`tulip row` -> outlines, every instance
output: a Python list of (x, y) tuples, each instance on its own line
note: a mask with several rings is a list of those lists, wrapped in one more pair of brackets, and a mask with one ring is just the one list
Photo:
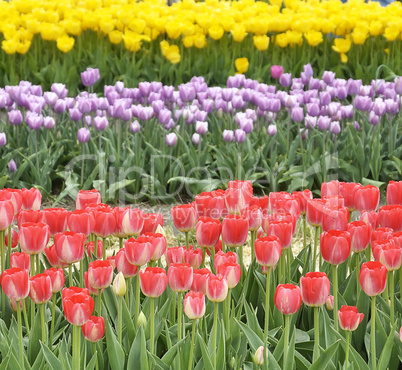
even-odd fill
[[(17, 311), (19, 347), (13, 349), (15, 360), (29, 368), (38, 360), (30, 351), (25, 354), (23, 332), (28, 335), (31, 348), (41, 338), (40, 362), (61, 365), (67, 350), (72, 352), (72, 367), (79, 368), (86, 363), (103, 368), (120, 368), (140, 363), (141, 367), (203, 367), (212, 369), (250, 365), (252, 359), (256, 365), (289, 368), (304, 368), (321, 365), (324, 357), (329, 367), (341, 362), (354, 368), (376, 368), (379, 352), (381, 366), (396, 368), (401, 344), (394, 339), (394, 332), (401, 326), (402, 272), (402, 182), (391, 181), (387, 187), (387, 205), (379, 208), (379, 188), (353, 183), (326, 182), (321, 185), (321, 199), (313, 198), (311, 191), (271, 193), (263, 197), (254, 197), (250, 181), (231, 181), (227, 189), (196, 195), (194, 203), (172, 207), (171, 214), (175, 228), (185, 235), (186, 246), (169, 247), (163, 232), (163, 217), (128, 208), (111, 208), (101, 203), (101, 196), (96, 190), (79, 192), (76, 201), (76, 210), (41, 209), (41, 194), (37, 189), (5, 190), (0, 191), (0, 225), (2, 308), (3, 319), (10, 324), (5, 296), (9, 298), (12, 309)], [(297, 257), (293, 255), (294, 235), (298, 232), (303, 235), (304, 245)], [(119, 248), (110, 256), (106, 255), (107, 244), (113, 237), (119, 239)], [(245, 268), (243, 251), (250, 235), (251, 265)], [(312, 342), (307, 350), (297, 345), (291, 319), (298, 328), (301, 343)], [(307, 223), (315, 229), (315, 241), (307, 245)], [(81, 346), (81, 331), (86, 339), (96, 344)], [(361, 220), (348, 223), (353, 212), (359, 213)], [(6, 345), (0, 349), (4, 361), (10, 348)], [(73, 325), (72, 342), (68, 340), (68, 324)], [(64, 268), (68, 268), (68, 288), (64, 288), (65, 274)], [(376, 333), (386, 340), (376, 346)], [(314, 325), (310, 324), (312, 311), (303, 306), (314, 308)], [(19, 234), (11, 227), (16, 217)], [(371, 338), (364, 349), (364, 339), (368, 334)], [(22, 252), (11, 253), (11, 249), (20, 247)], [(272, 287), (275, 292), (273, 301), (277, 311), (272, 306)], [(30, 308), (24, 301), (30, 295)], [(371, 296), (371, 315), (368, 309)], [(321, 309), (326, 304), (329, 312)], [(52, 236), (54, 245), (48, 245)], [(102, 342), (106, 335), (106, 348)]]
[[(69, 192), (79, 182), (87, 188), (95, 186), (97, 177), (103, 182), (102, 196), (104, 200), (117, 197), (117, 191), (122, 189), (138, 197), (145, 196), (172, 198), (188, 183), (194, 195), (211, 185), (215, 180), (228, 181), (218, 177), (226, 173), (229, 178), (252, 177), (262, 185), (276, 191), (279, 186), (297, 188), (326, 180), (327, 167), (345, 181), (361, 181), (365, 178), (381, 181), (400, 175), (401, 148), (398, 144), (402, 85), (402, 77), (395, 78), (394, 83), (376, 79), (366, 86), (359, 80), (337, 78), (334, 72), (325, 71), (321, 79), (315, 77), (311, 65), (307, 63), (298, 79), (278, 66), (272, 67), (271, 72), (275, 84), (269, 85), (237, 75), (227, 79), (227, 88), (209, 87), (202, 77), (193, 77), (189, 83), (180, 85), (177, 89), (158, 82), (140, 82), (136, 88), (128, 88), (121, 82), (105, 87), (103, 97), (84, 91), (71, 98), (64, 84), (54, 83), (49, 91), (44, 92), (40, 86), (26, 82), (0, 89), (0, 108), (7, 114), (2, 114), (4, 132), (0, 133), (0, 146), (4, 147), (3, 168), (17, 173), (5, 179), (12, 187), (23, 181), (26, 186), (37, 184), (50, 193), (54, 186), (51, 179), (68, 181)], [(89, 68), (81, 74), (82, 83), (90, 89), (100, 78), (99, 70)], [(222, 156), (221, 148), (227, 148), (228, 156)], [(248, 152), (248, 160), (242, 161), (242, 154)], [(68, 163), (66, 172), (59, 168)], [(305, 179), (300, 179), (300, 173), (306, 173)], [(92, 166), (94, 159), (99, 166)], [(333, 156), (339, 157), (333, 164)], [(381, 140), (388, 135), (389, 141)], [(45, 164), (39, 172), (40, 163)], [(317, 174), (317, 164), (321, 167)]]
[[(140, 63), (125, 74), (130, 81), (156, 78), (155, 71), (160, 69), (160, 78), (169, 83), (179, 80), (184, 81), (193, 75), (210, 75), (213, 83), (223, 84), (228, 72), (234, 73), (234, 58), (248, 57), (253, 67), (252, 77), (257, 78), (266, 75), (265, 65), (270, 66), (272, 62), (285, 64), (289, 67), (296, 65), (301, 57), (309, 63), (312, 52), (319, 51), (321, 56), (314, 61), (316, 67), (336, 69), (341, 73), (350, 74), (338, 67), (339, 53), (342, 62), (347, 63), (350, 58), (348, 69), (358, 78), (367, 75), (360, 70), (363, 65), (373, 74), (382, 63), (400, 72), (399, 58), (401, 31), (400, 27), (401, 7), (397, 1), (384, 8), (377, 2), (364, 3), (360, 1), (320, 3), (315, 2), (287, 1), (283, 4), (242, 1), (233, 3), (221, 1), (203, 2), (180, 1), (171, 7), (161, 0), (137, 2), (125, 1), (114, 3), (90, 5), (73, 1), (61, 1), (56, 8), (51, 1), (31, 2), (17, 0), (1, 3), (2, 61), (13, 82), (16, 76), (27, 78), (27, 73), (33, 69), (41, 73), (28, 76), (50, 84), (48, 77), (60, 74), (60, 78), (85, 65), (101, 65), (105, 83), (112, 83), (109, 72), (113, 70), (122, 71), (121, 66), (128, 67), (133, 57)], [(16, 55), (21, 69), (16, 71), (14, 60), (7, 54)], [(70, 89), (76, 89), (78, 80), (72, 76)], [(70, 58), (64, 58), (64, 53), (69, 53)]]

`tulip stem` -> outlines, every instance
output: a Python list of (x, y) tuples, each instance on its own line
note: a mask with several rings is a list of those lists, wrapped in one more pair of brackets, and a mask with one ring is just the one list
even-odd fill
[(319, 227), (315, 227), (315, 240), (314, 244), (313, 261), (313, 271), (317, 271), (316, 261), (317, 253), (318, 244), (319, 232)]
[(227, 297), (224, 302), (224, 312), (225, 316), (224, 317), (225, 325), (227, 333), (227, 338), (231, 337), (230, 336), (230, 315), (231, 297), (231, 289), (228, 289), (228, 293)]
[(400, 296), (401, 306), (402, 304), (402, 268), (400, 268), (399, 271), (399, 276), (400, 292)]
[(287, 250), (287, 255), (288, 271), (288, 279), (289, 283), (290, 283), (292, 279), (291, 278), (291, 255), (292, 251), (291, 250), (291, 245)]
[(118, 297), (118, 340), (119, 344), (122, 344), (122, 299), (123, 299), (122, 297)]
[(44, 307), (44, 303), (39, 305), (41, 321), (42, 338), (42, 342), (45, 344), (47, 344), (46, 341), (46, 329), (45, 324)]
[(68, 265), (69, 277), (69, 285), (70, 287), (73, 286), (73, 282), (72, 269), (72, 264), (70, 264)]
[(334, 310), (333, 308), (334, 316), (334, 326), (336, 331), (338, 331), (338, 278), (337, 265), (332, 265), (333, 277), (333, 286), (334, 306)]
[(127, 288), (125, 296), (126, 304), (128, 308), (130, 307), (129, 304), (130, 303), (129, 299), (129, 295), (131, 288), (131, 278), (127, 278), (125, 279), (126, 283), (126, 286)]
[(255, 245), (256, 235), (257, 231), (251, 231), (251, 246), (250, 244), (251, 250), (251, 261), (250, 266), (254, 263), (255, 257)]
[(344, 368), (346, 369), (348, 368), (349, 360), (349, 353), (350, 339), (350, 335), (351, 333), (348, 329), (346, 332), (346, 349), (345, 360), (345, 364)]
[(303, 249), (307, 248), (306, 247), (306, 242), (307, 234), (306, 236), (307, 229), (307, 225), (306, 214), (304, 214), (303, 217)]
[(360, 267), (360, 258), (359, 253), (356, 253), (356, 284), (357, 288), (356, 293), (356, 299), (357, 301), (357, 297), (359, 290), (360, 282), (359, 284)]
[(0, 249), (1, 257), (0, 255), (1, 261), (1, 269), (0, 273), (2, 273), (5, 269), (5, 245), (3, 236), (5, 232), (6, 231), (2, 230), (0, 232)]
[[(205, 267), (206, 253), (206, 248), (201, 248), (202, 250), (202, 261), (201, 268), (204, 268)], [(213, 246), (212, 248), (214, 248)]]
[(223, 240), (223, 236), (221, 239), (222, 243), (222, 250), (225, 254), (225, 244)]
[(122, 249), (124, 247), (123, 238), (120, 237), (119, 240), (119, 249)]
[(20, 305), (20, 301), (17, 301), (17, 315), (18, 327), (19, 347), (20, 363), (22, 368), (24, 369), (25, 367), (24, 358), (23, 345), (22, 328), (21, 309)]
[(369, 245), (366, 249), (366, 255), (367, 261), (370, 261), (371, 259), (371, 244), (369, 244)]
[(12, 246), (12, 236), (11, 223), (8, 228), (8, 247), (7, 264), (8, 268), (12, 267), (11, 266), (11, 262)]
[(80, 369), (80, 343), (81, 327), (74, 324), (73, 329), (73, 368), (78, 369)]
[(394, 293), (395, 295), (394, 288), (394, 272), (390, 270), (389, 275), (390, 294), (390, 299), (391, 303), (390, 307), (391, 327), (391, 329), (394, 324)]
[(84, 271), (83, 258), (81, 258), (80, 263), (80, 287), (83, 288), (84, 288)]
[(185, 232), (185, 240), (186, 248), (188, 251), (189, 247), (189, 232)]
[(29, 324), (27, 315), (25, 299), (22, 300), (23, 304), (23, 313), (24, 317), (25, 325), (27, 332), (27, 333), (29, 337), (30, 331)]
[[(99, 236), (95, 235), (94, 240), (94, 258), (96, 261), (98, 254), (98, 237)], [(89, 256), (90, 258), (91, 260), (91, 256)]]
[(50, 337), (49, 342), (50, 348), (52, 351), (53, 337), (54, 331), (55, 313), (56, 299), (56, 295), (57, 294), (53, 293), (52, 298), (52, 314), (51, 312), (52, 317), (50, 333)]
[(214, 309), (213, 328), (213, 343), (212, 347), (213, 353), (213, 368), (216, 369), (216, 351), (217, 333), (217, 325), (218, 307), (218, 302), (215, 302), (214, 305)]
[(152, 313), (150, 319), (150, 353), (153, 354), (154, 354), (155, 343), (154, 342), (154, 335), (155, 335), (154, 331), (155, 321), (154, 323), (155, 317), (155, 298), (151, 298), (151, 305), (150, 312)]
[(101, 313), (101, 307), (102, 303), (101, 300), (102, 290), (100, 289), (98, 289), (98, 307), (97, 312), (98, 310), (98, 314), (99, 316), (103, 315)]
[(106, 260), (107, 259), (106, 254), (106, 238), (103, 238), (103, 260)]
[(284, 283), (286, 279), (285, 280), (286, 270), (285, 262), (286, 257), (284, 253), (283, 252), (280, 258), (281, 268), (282, 275), (281, 273), (280, 279), (281, 283)]
[(376, 296), (372, 296), (371, 309), (371, 354), (372, 370), (376, 370), (376, 352), (375, 333), (375, 313), (376, 315), (375, 308)]
[(268, 364), (267, 352), (268, 346), (268, 338), (269, 318), (269, 308), (270, 288), (270, 277), (272, 269), (272, 267), (268, 267), (267, 271), (266, 284), (266, 290), (265, 309), (265, 313), (264, 334), (265, 338), (264, 342), (264, 346), (265, 348), (264, 355), (266, 364)]
[(289, 319), (290, 321), (290, 315), (285, 315), (285, 324), (284, 333), (285, 337), (284, 338), (284, 349), (283, 364), (283, 368), (285, 368), (285, 364), (288, 354), (289, 333), (289, 328), (290, 324)]
[(182, 296), (181, 292), (178, 292), (178, 331), (177, 335), (178, 339), (178, 343), (182, 338), (182, 309), (181, 296)]
[(314, 344), (313, 359), (313, 363), (318, 359), (319, 353), (319, 307), (314, 307)]
[(93, 354), (96, 354), (96, 356), (95, 369), (97, 370), (99, 369), (98, 358), (96, 346), (96, 343), (92, 343), (93, 350)]
[(239, 248), (239, 260), (241, 268), (242, 274), (243, 277), (244, 275), (244, 271), (245, 273), (244, 269), (243, 256), (243, 246), (242, 244)]
[[(137, 326), (137, 330), (138, 328), (138, 319), (139, 315), (140, 299), (140, 283), (139, 272), (137, 274), (136, 283), (136, 287), (135, 306), (135, 322)], [(149, 312), (153, 312), (152, 310)], [(152, 314), (151, 316), (153, 316)]]
[(192, 340), (191, 344), (189, 361), (188, 366), (188, 370), (191, 370), (193, 367), (193, 358), (195, 342), (195, 335), (196, 329), (197, 319), (194, 319), (192, 325)]
[(35, 259), (36, 269), (35, 274), (39, 274), (41, 272), (40, 269), (40, 265), (39, 254), (37, 254), (35, 255)]

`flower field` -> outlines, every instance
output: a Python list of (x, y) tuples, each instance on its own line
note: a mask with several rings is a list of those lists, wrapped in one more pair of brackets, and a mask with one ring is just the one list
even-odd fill
[(373, 1), (307, 0), (171, 1), (153, 0), (0, 0), (0, 369), (126, 369), (155, 370), (184, 369), (397, 370), (402, 366), (402, 5), (396, 0), (385, 6)]

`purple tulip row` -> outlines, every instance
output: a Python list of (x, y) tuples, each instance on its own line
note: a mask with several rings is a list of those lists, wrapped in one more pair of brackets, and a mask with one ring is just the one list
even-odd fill
[[(151, 119), (156, 118), (167, 131), (166, 140), (167, 145), (175, 145), (177, 137), (173, 130), (182, 122), (195, 125), (195, 132), (192, 138), (194, 144), (198, 144), (202, 135), (207, 134), (211, 116), (220, 116), (225, 113), (231, 123), (221, 127), (224, 141), (244, 142), (247, 134), (251, 133), (257, 120), (264, 123), (268, 134), (274, 136), (277, 131), (276, 122), (287, 118), (300, 124), (299, 128), (305, 136), (309, 130), (317, 128), (338, 135), (341, 131), (342, 121), (352, 121), (357, 129), (361, 128), (356, 118), (356, 111), (364, 112), (370, 125), (378, 125), (383, 117), (387, 115), (391, 116), (399, 113), (402, 99), (402, 77), (397, 77), (393, 83), (382, 80), (374, 80), (368, 85), (363, 85), (361, 80), (346, 79), (338, 79), (333, 71), (325, 71), (321, 78), (316, 78), (309, 63), (299, 77), (294, 77), (289, 73), (273, 73), (273, 78), (278, 82), (274, 85), (263, 84), (240, 75), (230, 76), (227, 81), (227, 87), (209, 87), (203, 77), (193, 77), (190, 82), (177, 86), (165, 86), (160, 82), (140, 82), (136, 88), (127, 88), (121, 80), (112, 86), (104, 86), (104, 96), (99, 97), (95, 94), (84, 91), (71, 98), (64, 84), (54, 83), (49, 91), (43, 92), (42, 87), (23, 80), (18, 86), (7, 86), (0, 90), (0, 114), (2, 109), (6, 111), (9, 124), (14, 125), (26, 124), (31, 130), (39, 130), (42, 126), (49, 131), (54, 128), (61, 115), (78, 124), (77, 139), (83, 143), (89, 141), (91, 133), (89, 128), (93, 127), (96, 131), (104, 131), (115, 119), (129, 123), (131, 132), (136, 133)], [(99, 78), (99, 70), (90, 68), (81, 74), (83, 86), (92, 86)], [(6, 145), (6, 135), (0, 132), (0, 146)]]

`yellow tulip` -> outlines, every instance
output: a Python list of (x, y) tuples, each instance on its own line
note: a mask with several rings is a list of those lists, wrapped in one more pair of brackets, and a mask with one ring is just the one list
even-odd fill
[(390, 24), (389, 26), (385, 28), (384, 35), (385, 38), (389, 41), (395, 41), (399, 35), (400, 31), (398, 26), (394, 24)]
[(224, 34), (224, 28), (219, 25), (216, 24), (214, 25), (208, 29), (209, 36), (213, 39), (216, 40), (218, 40), (222, 38)]
[(151, 40), (155, 40), (159, 35), (160, 34), (158, 30), (154, 28), (152, 28), (146, 27), (144, 30), (144, 35), (148, 36)]
[(205, 35), (200, 33), (196, 33), (194, 36), (194, 46), (199, 49), (205, 48), (207, 44)]
[(54, 24), (48, 23), (42, 23), (41, 26), (41, 38), (47, 41), (54, 41), (58, 40), (61, 36), (62, 35), (62, 31), (60, 27)]
[(378, 21), (371, 21), (369, 29), (371, 37), (372, 36), (379, 36), (383, 31), (383, 26), (382, 22)]
[(85, 15), (82, 20), (82, 25), (81, 25), (83, 30), (94, 29), (96, 29), (98, 26), (98, 18), (95, 14), (88, 12), (89, 13), (85, 13)]
[(244, 26), (240, 24), (236, 24), (234, 28), (232, 29), (231, 33), (234, 41), (238, 42), (242, 42), (243, 40), (246, 36), (247, 35), (246, 30)]
[(369, 35), (368, 31), (366, 29), (356, 28), (355, 28), (352, 34), (352, 36), (354, 44), (359, 45), (363, 45), (367, 39)]
[(63, 35), (57, 39), (57, 48), (61, 51), (65, 53), (69, 52), (73, 47), (75, 42), (75, 39), (67, 35)]
[(318, 45), (322, 42), (323, 42), (323, 37), (321, 32), (311, 30), (304, 34), (304, 35), (309, 45), (314, 47)]
[(181, 28), (180, 23), (176, 22), (178, 21), (174, 21), (167, 24), (166, 25), (166, 32), (171, 39), (177, 39), (181, 34)]
[(161, 51), (163, 55), (165, 55), (170, 46), (168, 42), (165, 40), (164, 40), (160, 42)]
[(249, 67), (249, 62), (247, 58), (243, 57), (244, 58), (237, 58), (235, 61), (235, 66), (238, 73), (242, 74), (246, 73)]
[(64, 29), (66, 32), (67, 33), (75, 36), (79, 36), (82, 33), (81, 22), (76, 20), (70, 19), (64, 21)]
[(342, 53), (347, 53), (350, 49), (351, 45), (351, 41), (350, 38), (335, 38), (334, 40), (334, 44), (336, 44), (332, 46), (332, 49), (341, 54)]
[(288, 35), (285, 33), (281, 33), (276, 36), (275, 42), (279, 47), (284, 48), (288, 46), (290, 41)]
[(108, 18), (103, 18), (99, 20), (99, 27), (101, 31), (105, 34), (107, 34), (111, 32), (114, 29), (116, 21), (114, 19)]
[(26, 41), (19, 42), (16, 46), (16, 52), (20, 54), (26, 54), (29, 49), (31, 45), (31, 41), (26, 40)]
[(33, 34), (35, 34), (40, 33), (41, 27), (41, 23), (37, 20), (33, 18), (26, 21), (26, 26), (29, 31)]
[(7, 54), (11, 55), (16, 53), (17, 45), (17, 41), (13, 39), (9, 39), (11, 40), (3, 40), (2, 43), (2, 48)]
[(194, 37), (192, 36), (185, 36), (182, 40), (183, 45), (187, 48), (190, 48), (194, 46)]
[(111, 31), (108, 35), (109, 39), (112, 44), (118, 44), (122, 42), (123, 36), (122, 32), (121, 32), (117, 30), (113, 30), (115, 31)]
[(348, 62), (348, 58), (346, 54), (344, 53), (342, 53), (340, 54), (341, 60), (342, 63), (346, 63)]
[(257, 36), (253, 36), (253, 38), (254, 46), (260, 51), (264, 51), (268, 49), (269, 43), (269, 37), (266, 35), (259, 35), (261, 36), (255, 35)]
[(171, 45), (168, 49), (165, 56), (172, 64), (176, 64), (180, 62), (181, 59), (179, 47), (176, 45)]
[(181, 31), (184, 37), (185, 36), (191, 36), (195, 34), (195, 28), (194, 24), (188, 21), (186, 21), (182, 24)]

